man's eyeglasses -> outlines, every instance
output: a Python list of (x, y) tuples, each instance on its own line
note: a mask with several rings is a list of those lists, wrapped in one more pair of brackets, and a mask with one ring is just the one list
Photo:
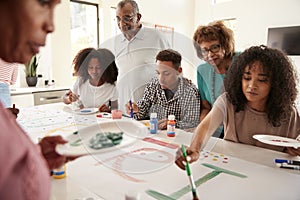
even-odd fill
[(116, 17), (117, 23), (120, 23), (122, 21), (126, 23), (128, 23), (132, 22), (132, 21), (135, 16), (135, 15), (131, 16), (125, 16), (121, 18), (120, 17)]
[(201, 47), (201, 52), (203, 56), (206, 56), (210, 53), (208, 52), (216, 53), (220, 51), (221, 45), (219, 44), (215, 44), (217, 45), (213, 45), (208, 49), (204, 48), (202, 49)]

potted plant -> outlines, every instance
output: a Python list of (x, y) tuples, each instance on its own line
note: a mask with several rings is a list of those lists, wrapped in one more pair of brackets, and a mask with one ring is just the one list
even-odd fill
[(28, 64), (25, 65), (25, 69), (26, 79), (27, 84), (29, 87), (33, 87), (36, 86), (38, 78), (37, 75), (36, 71), (37, 69), (38, 64), (37, 55), (34, 55), (31, 59)]

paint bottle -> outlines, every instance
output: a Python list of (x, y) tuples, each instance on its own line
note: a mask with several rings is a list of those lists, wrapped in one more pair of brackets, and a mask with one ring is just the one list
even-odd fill
[(158, 124), (157, 113), (151, 113), (150, 116), (150, 133), (152, 134), (156, 134), (158, 130)]
[(167, 129), (167, 136), (171, 137), (175, 137), (175, 125), (176, 127), (175, 115), (170, 115), (168, 116)]
[(61, 179), (66, 177), (66, 166), (64, 165), (59, 168), (55, 169), (52, 170), (52, 177), (56, 179)]

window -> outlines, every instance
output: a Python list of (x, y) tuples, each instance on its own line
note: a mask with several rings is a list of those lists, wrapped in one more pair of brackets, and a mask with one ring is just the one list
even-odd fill
[(99, 21), (98, 5), (88, 2), (81, 1), (71, 0), (70, 4), (71, 22), (71, 41), (72, 59), (78, 52), (78, 51), (84, 48), (91, 47), (98, 48), (99, 44), (99, 26), (98, 19)]

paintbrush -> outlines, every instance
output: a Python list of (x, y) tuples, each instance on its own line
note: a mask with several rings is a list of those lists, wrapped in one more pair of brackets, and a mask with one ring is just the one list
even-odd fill
[(130, 110), (130, 118), (134, 118), (133, 110), (132, 103), (131, 99), (129, 100)]
[(191, 173), (191, 168), (190, 170), (189, 162), (187, 160), (187, 155), (186, 150), (184, 145), (182, 143), (181, 150), (186, 161), (186, 165), (185, 166), (187, 172), (187, 176), (188, 175), (191, 187), (192, 188), (193, 200), (199, 200), (198, 195), (197, 197), (196, 186), (194, 182), (193, 177)]

